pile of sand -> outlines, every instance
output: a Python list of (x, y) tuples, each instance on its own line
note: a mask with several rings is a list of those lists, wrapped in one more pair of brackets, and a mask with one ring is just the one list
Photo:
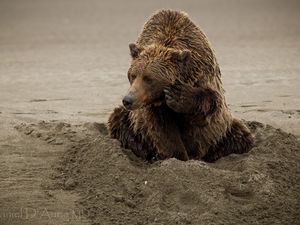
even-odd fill
[(21, 124), (15, 127), (25, 134), (47, 141), (50, 145), (66, 145), (66, 150), (60, 161), (54, 165), (52, 175), (44, 181), (43, 186), (44, 190), (59, 189), (74, 191), (80, 194), (80, 199), (76, 204), (83, 209), (86, 216), (95, 224), (269, 224), (297, 224), (300, 220), (300, 178), (300, 141), (294, 136), (272, 127), (255, 122), (247, 122), (256, 137), (256, 145), (249, 153), (241, 155), (231, 155), (211, 164), (192, 160), (187, 162), (171, 159), (150, 164), (137, 158), (128, 150), (120, 148), (118, 141), (108, 138), (104, 124), (89, 123), (81, 125), (74, 125), (52, 121), (35, 124)]

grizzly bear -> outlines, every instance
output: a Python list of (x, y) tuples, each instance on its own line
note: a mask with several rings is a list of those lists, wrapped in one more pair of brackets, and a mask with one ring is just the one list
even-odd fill
[(124, 148), (130, 149), (138, 156), (146, 160), (163, 159), (174, 157), (180, 160), (201, 159), (211, 162), (231, 153), (241, 153), (248, 152), (253, 144), (253, 138), (249, 130), (240, 120), (233, 118), (226, 104), (222, 86), (220, 69), (213, 51), (205, 35), (188, 17), (186, 13), (169, 10), (161, 10), (150, 18), (144, 26), (136, 42), (129, 45), (130, 52), (132, 59), (128, 74), (130, 88), (128, 93), (123, 99), (123, 106), (116, 108), (109, 118), (108, 127), (110, 136), (119, 140)]

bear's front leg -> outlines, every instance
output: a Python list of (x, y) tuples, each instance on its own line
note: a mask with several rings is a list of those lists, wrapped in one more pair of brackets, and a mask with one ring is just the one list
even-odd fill
[(210, 88), (195, 87), (191, 87), (185, 84), (179, 84), (181, 85), (174, 84), (164, 89), (166, 103), (169, 108), (178, 113), (193, 114), (200, 114), (206, 116), (211, 114), (215, 112), (222, 99), (220, 94)]
[(187, 151), (181, 138), (181, 135), (175, 119), (174, 114), (171, 110), (166, 107), (165, 109), (157, 108), (159, 109), (151, 109), (148, 118), (148, 124), (150, 124), (148, 134), (152, 141), (157, 151), (158, 158), (163, 159), (170, 158), (174, 157), (180, 160), (186, 161), (189, 159), (188, 156)]

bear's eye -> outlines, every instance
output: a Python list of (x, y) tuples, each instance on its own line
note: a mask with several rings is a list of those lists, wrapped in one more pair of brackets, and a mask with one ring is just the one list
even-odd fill
[(128, 78), (130, 83), (134, 83), (132, 82), (136, 79), (136, 75), (130, 74), (129, 73)]
[(144, 76), (143, 79), (144, 82), (148, 84), (151, 84), (153, 80), (152, 78), (148, 76)]

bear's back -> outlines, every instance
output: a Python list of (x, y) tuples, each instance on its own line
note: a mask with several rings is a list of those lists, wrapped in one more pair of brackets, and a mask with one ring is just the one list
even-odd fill
[(210, 47), (206, 37), (202, 31), (190, 20), (186, 13), (177, 11), (169, 10), (161, 10), (155, 14), (146, 22), (140, 35), (136, 43), (141, 46), (145, 46), (153, 44), (159, 44), (168, 47), (180, 50), (187, 49), (194, 51), (198, 51), (204, 48), (210, 49)]

